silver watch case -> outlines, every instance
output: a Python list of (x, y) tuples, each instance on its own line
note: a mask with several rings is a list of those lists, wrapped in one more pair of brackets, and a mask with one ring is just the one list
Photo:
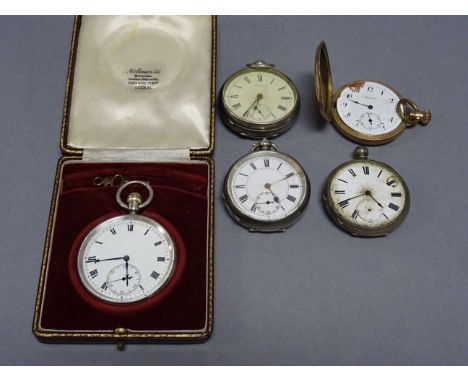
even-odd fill
[[(410, 195), (409, 190), (404, 180), (398, 172), (390, 166), (381, 162), (368, 159), (356, 159), (343, 163), (335, 168), (328, 177), (323, 192), (322, 199), (325, 211), (334, 224), (346, 232), (354, 236), (363, 237), (374, 237), (385, 236), (391, 233), (403, 223), (409, 211), (410, 205)], [(331, 183), (336, 173), (341, 169), (356, 164), (361, 164), (366, 162), (371, 163), (376, 163), (397, 175), (402, 185), (405, 192), (405, 204), (401, 213), (395, 220), (388, 224), (376, 228), (364, 227), (358, 224), (353, 224), (353, 223), (343, 219), (339, 214), (336, 205), (332, 202), (331, 187)]]
[[(300, 164), (292, 157), (284, 153), (278, 151), (277, 146), (267, 141), (265, 138), (261, 143), (255, 144), (251, 152), (238, 159), (231, 167), (226, 175), (224, 180), (222, 197), (227, 211), (232, 218), (240, 225), (252, 232), (283, 232), (298, 220), (307, 206), (310, 196), (310, 184), (308, 176)], [(255, 219), (247, 215), (240, 209), (236, 205), (233, 201), (235, 197), (232, 191), (233, 174), (247, 161), (265, 155), (265, 151), (268, 151), (268, 155), (278, 158), (290, 164), (300, 177), (302, 182), (304, 191), (296, 209), (292, 211), (289, 215), (279, 220), (265, 221)], [(268, 145), (264, 143), (268, 142)]]
[[(273, 64), (267, 64), (261, 60), (258, 60), (253, 63), (246, 65), (246, 67), (234, 73), (225, 81), (220, 90), (219, 95), (220, 116), (227, 127), (237, 134), (243, 137), (252, 138), (256, 139), (265, 137), (272, 138), (282, 134), (292, 127), (298, 117), (300, 110), (300, 97), (297, 88), (291, 79), (283, 73), (275, 69)], [(251, 72), (257, 72), (260, 71), (273, 73), (285, 81), (291, 88), (296, 99), (296, 103), (289, 113), (279, 120), (273, 123), (253, 123), (242, 120), (233, 114), (225, 102), (226, 96), (225, 92), (230, 82), (237, 78), (243, 74)]]

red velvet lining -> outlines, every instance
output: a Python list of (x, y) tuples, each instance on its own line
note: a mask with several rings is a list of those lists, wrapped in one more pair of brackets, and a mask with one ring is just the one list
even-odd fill
[[(111, 330), (120, 327), (136, 330), (199, 330), (205, 326), (207, 309), (207, 236), (209, 169), (207, 163), (103, 163), (65, 162), (63, 167), (62, 184), (59, 194), (41, 318), (41, 328), (51, 330), (80, 331)], [(155, 198), (142, 214), (158, 221), (167, 228), (174, 240), (180, 260), (171, 279), (161, 292), (153, 297), (134, 304), (115, 305), (96, 300), (83, 287), (76, 272), (76, 255), (82, 240), (93, 226), (106, 219), (126, 213), (116, 203), (115, 194), (119, 186), (99, 187), (93, 185), (94, 177), (121, 174), (128, 180), (149, 180), (155, 192)]]

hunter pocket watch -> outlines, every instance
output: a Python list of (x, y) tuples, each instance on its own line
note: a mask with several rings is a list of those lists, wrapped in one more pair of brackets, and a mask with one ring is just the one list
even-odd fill
[(274, 232), (283, 231), (295, 222), (307, 206), (310, 190), (308, 177), (302, 167), (294, 158), (279, 151), (277, 146), (264, 137), (260, 142), (254, 145), (250, 153), (242, 157), (232, 165), (224, 180), (223, 197), (227, 210), (235, 221), (251, 231), (262, 232)]
[(322, 116), (327, 121), (333, 123), (340, 132), (349, 139), (361, 144), (372, 145), (385, 144), (395, 139), (407, 127), (418, 124), (425, 125), (430, 122), (431, 114), (429, 110), (420, 110), (414, 102), (401, 96), (396, 90), (381, 82), (370, 80), (359, 80), (348, 83), (341, 87), (333, 94), (332, 77), (328, 52), (325, 42), (321, 42), (317, 48), (315, 60), (315, 83), (316, 95)]
[[(117, 203), (130, 213), (106, 220), (95, 227), (87, 234), (80, 247), (77, 259), (77, 269), (83, 287), (95, 297), (106, 302), (117, 304), (133, 303), (150, 297), (161, 291), (171, 277), (174, 270), (176, 259), (176, 253), (173, 240), (168, 232), (159, 222), (137, 213), (152, 201), (154, 194), (153, 190), (149, 183), (141, 181), (126, 181), (118, 190), (116, 196)], [(148, 193), (148, 197), (143, 203), (141, 194), (134, 192), (130, 193), (125, 204), (121, 198), (123, 190), (131, 185), (137, 185), (145, 187)]]
[(253, 138), (273, 137), (285, 132), (293, 125), (299, 114), (300, 102), (298, 90), (290, 78), (274, 68), (274, 64), (267, 64), (260, 59), (231, 75), (222, 86), (220, 93), (220, 107), (222, 119), (229, 128), (241, 136)]
[(352, 235), (366, 237), (383, 236), (389, 234), (401, 224), (407, 215), (410, 205), (410, 198), (409, 191), (402, 177), (391, 167), (383, 163), (368, 159), (368, 148), (359, 145), (355, 150), (355, 159), (338, 166), (329, 176), (323, 193), (323, 201), (325, 209), (332, 220), (336, 225)]

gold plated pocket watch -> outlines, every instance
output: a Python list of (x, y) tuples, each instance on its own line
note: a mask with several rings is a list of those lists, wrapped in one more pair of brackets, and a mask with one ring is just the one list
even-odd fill
[(252, 138), (273, 137), (285, 132), (293, 125), (298, 116), (300, 107), (300, 100), (298, 91), (292, 80), (283, 73), (275, 69), (273, 64), (268, 64), (260, 59), (231, 75), (225, 82), (220, 91), (220, 109), (222, 119), (229, 128), (239, 135)]
[[(95, 297), (103, 301), (116, 304), (123, 304), (137, 302), (155, 295), (165, 286), (172, 276), (177, 258), (174, 243), (172, 237), (162, 224), (148, 217), (139, 215), (138, 212), (145, 207), (152, 201), (154, 194), (153, 190), (149, 183), (141, 181), (127, 181), (118, 190), (116, 196), (117, 203), (130, 213), (106, 220), (95, 227), (87, 234), (80, 247), (77, 259), (77, 269), (83, 287)], [(120, 197), (124, 189), (131, 185), (139, 185), (145, 187), (148, 193), (148, 198), (144, 201), (139, 193), (134, 192), (129, 194), (126, 204)]]
[(429, 110), (422, 110), (411, 100), (404, 98), (393, 88), (379, 81), (367, 80), (360, 80), (347, 83), (333, 93), (332, 75), (326, 43), (322, 41), (316, 50), (315, 65), (315, 85), (316, 95), (322, 116), (325, 120), (334, 124), (340, 133), (349, 139), (361, 144), (372, 145), (385, 144), (395, 139), (406, 127), (413, 126), (417, 124), (426, 125), (430, 122), (431, 114)]
[(355, 150), (355, 159), (338, 166), (329, 176), (323, 193), (323, 201), (326, 211), (333, 222), (339, 227), (352, 235), (368, 237), (381, 236), (389, 234), (403, 222), (408, 213), (410, 205), (410, 196), (409, 191), (402, 177), (391, 167), (383, 163), (368, 159), (368, 148), (359, 145)]
[(253, 146), (251, 152), (244, 156), (234, 163), (224, 179), (223, 197), (227, 211), (236, 222), (251, 231), (260, 232), (275, 232), (284, 231), (298, 219), (308, 204), (310, 191), (309, 180), (302, 166), (292, 157), (279, 151), (278, 147), (264, 137), (263, 140)]

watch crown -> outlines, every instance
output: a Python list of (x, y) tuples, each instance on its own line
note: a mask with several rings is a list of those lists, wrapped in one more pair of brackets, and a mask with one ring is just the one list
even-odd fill
[(276, 65), (272, 64), (269, 64), (264, 61), (264, 60), (259, 59), (252, 63), (246, 65), (248, 66), (246, 67), (255, 68), (269, 67), (273, 67)]
[(368, 148), (364, 146), (357, 146), (354, 152), (354, 157), (357, 159), (367, 159), (368, 157)]
[(136, 213), (140, 209), (140, 205), (142, 202), (142, 195), (136, 192), (131, 192), (133, 193), (130, 193), (127, 199), (128, 207), (130, 213)]

